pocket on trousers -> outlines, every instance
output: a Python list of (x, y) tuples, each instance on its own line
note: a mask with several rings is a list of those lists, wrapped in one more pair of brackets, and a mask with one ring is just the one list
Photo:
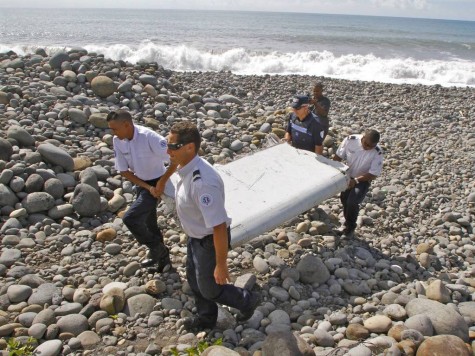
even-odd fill
[(200, 245), (204, 248), (202, 249), (210, 250), (214, 251), (214, 244), (213, 237), (205, 237), (200, 241)]

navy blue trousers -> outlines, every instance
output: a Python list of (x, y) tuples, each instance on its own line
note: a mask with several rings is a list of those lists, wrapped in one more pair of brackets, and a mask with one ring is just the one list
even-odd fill
[[(147, 189), (137, 186), (136, 191), (137, 198), (126, 212), (123, 218), (123, 222), (131, 232), (137, 241), (141, 244), (157, 248), (161, 251), (166, 252), (162, 234), (158, 226), (156, 208), (159, 200), (153, 196)], [(145, 182), (154, 186), (159, 178)]]
[(347, 229), (351, 231), (355, 229), (357, 225), (357, 219), (359, 212), (359, 206), (364, 199), (368, 191), (370, 184), (369, 182), (361, 182), (357, 184), (352, 189), (348, 189), (341, 193), (340, 197), (343, 207), (343, 211), (345, 219), (345, 225)]
[(202, 239), (188, 237), (187, 248), (187, 254), (186, 273), (189, 284), (194, 294), (199, 320), (204, 323), (211, 325), (215, 325), (218, 314), (218, 308), (217, 303), (229, 306), (243, 311), (247, 310), (251, 307), (250, 302), (251, 292), (245, 289), (240, 288), (230, 284), (219, 285), (215, 282), (214, 273), (216, 265), (216, 257), (213, 236), (210, 235)]

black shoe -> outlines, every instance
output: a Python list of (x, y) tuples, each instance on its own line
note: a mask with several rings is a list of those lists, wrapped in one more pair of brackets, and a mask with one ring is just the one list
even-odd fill
[(246, 321), (252, 317), (256, 308), (260, 304), (262, 299), (260, 294), (256, 292), (252, 292), (250, 299), (250, 308), (246, 310), (242, 311), (241, 311), (237, 314), (236, 319), (238, 322), (242, 322)]
[(157, 249), (156, 247), (153, 247), (149, 249), (148, 257), (142, 261), (141, 262), (141, 266), (145, 268), (149, 267), (153, 267), (157, 266), (157, 271), (162, 272), (165, 267), (169, 264), (170, 264), (169, 252), (168, 248), (165, 247), (165, 252), (162, 250)]
[(156, 270), (157, 270), (158, 273), (162, 273), (167, 266), (170, 265), (171, 267), (171, 263), (168, 247), (166, 250), (166, 255), (165, 255), (158, 261)]
[(191, 317), (185, 317), (183, 320), (183, 325), (185, 330), (190, 331), (201, 331), (207, 329), (213, 329), (216, 325), (216, 323), (209, 322), (205, 322), (201, 319), (198, 317), (193, 316)]
[(341, 234), (341, 239), (346, 240), (350, 240), (355, 238), (355, 230), (353, 229), (346, 229), (342, 235)]

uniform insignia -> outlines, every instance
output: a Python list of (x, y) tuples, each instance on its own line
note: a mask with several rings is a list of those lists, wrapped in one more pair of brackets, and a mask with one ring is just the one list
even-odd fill
[(160, 142), (160, 146), (162, 149), (166, 149), (167, 147), (167, 141), (163, 140), (161, 141)]
[(213, 202), (213, 198), (210, 194), (206, 193), (202, 195), (201, 195), (199, 199), (201, 205), (205, 207), (209, 207)]
[(200, 171), (198, 170), (194, 170), (196, 171), (193, 171), (192, 177), (192, 181), (194, 182), (200, 179), (201, 179)]

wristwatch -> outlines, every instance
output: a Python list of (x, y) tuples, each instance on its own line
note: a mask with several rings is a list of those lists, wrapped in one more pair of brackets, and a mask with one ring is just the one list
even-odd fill
[(359, 180), (356, 178), (354, 178), (355, 183), (358, 184), (359, 184)]

